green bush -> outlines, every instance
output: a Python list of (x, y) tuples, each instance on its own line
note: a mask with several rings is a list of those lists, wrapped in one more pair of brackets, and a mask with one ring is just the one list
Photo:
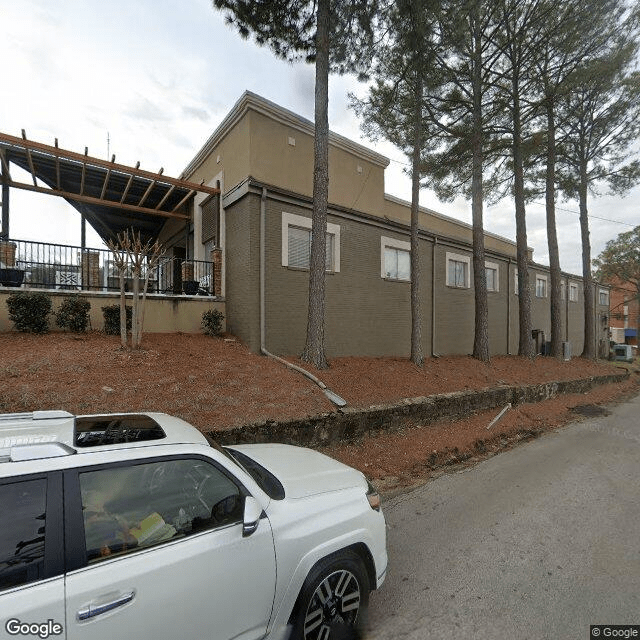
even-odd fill
[[(104, 322), (104, 330), (107, 335), (120, 335), (120, 304), (116, 305), (111, 305), (102, 307)], [(126, 308), (126, 319), (127, 331), (130, 331), (132, 326), (132, 307), (128, 306)]]
[(9, 311), (9, 317), (18, 331), (36, 333), (45, 333), (49, 331), (49, 316), (52, 311), (52, 302), (50, 297), (44, 293), (26, 292), (21, 292), (9, 296), (6, 301)]
[(56, 324), (61, 328), (77, 333), (85, 332), (89, 323), (89, 311), (91, 306), (89, 301), (80, 297), (75, 296), (64, 298), (55, 315)]
[(222, 322), (225, 316), (218, 309), (214, 309), (212, 310), (208, 310), (203, 313), (201, 323), (205, 334), (215, 336), (219, 335), (222, 331)]

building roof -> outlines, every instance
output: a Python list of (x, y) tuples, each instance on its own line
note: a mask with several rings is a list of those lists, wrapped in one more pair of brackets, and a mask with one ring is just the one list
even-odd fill
[[(180, 177), (189, 178), (212, 152), (219, 143), (249, 110), (253, 110), (290, 127), (312, 136), (315, 136), (315, 126), (313, 122), (250, 91), (245, 91), (230, 111), (182, 173)], [(389, 159), (349, 139), (334, 132), (329, 131), (329, 143), (363, 159), (385, 168), (389, 165)]]

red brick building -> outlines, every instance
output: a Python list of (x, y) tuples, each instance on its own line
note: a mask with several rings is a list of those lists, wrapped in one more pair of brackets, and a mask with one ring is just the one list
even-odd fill
[(610, 327), (613, 341), (620, 344), (627, 344), (638, 345), (638, 340), (637, 334), (638, 328), (638, 318), (639, 310), (638, 293), (635, 284), (627, 282), (623, 282), (617, 279), (612, 279), (607, 283), (611, 286), (610, 297)]

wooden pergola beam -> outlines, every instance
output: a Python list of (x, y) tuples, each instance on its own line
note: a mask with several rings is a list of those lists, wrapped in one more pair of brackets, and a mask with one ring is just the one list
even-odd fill
[[(37, 180), (34, 167), (31, 151), (26, 145), (25, 147), (26, 153), (33, 181), (34, 186), (37, 186)], [(26, 133), (24, 129), (22, 129), (22, 137), (24, 142), (28, 142), (26, 137)]]
[[(59, 157), (56, 153), (55, 159), (56, 171), (56, 187), (58, 190), (61, 188), (60, 183), (60, 170)], [(58, 149), (58, 138), (55, 138), (55, 148)]]
[[(123, 203), (127, 196), (133, 181), (134, 176), (132, 173), (129, 177), (126, 187), (120, 200), (120, 203)], [(135, 168), (138, 169), (140, 162), (138, 161)]]
[[(175, 212), (192, 197), (196, 194), (196, 190), (191, 190), (172, 210), (172, 213)], [(191, 217), (187, 216), (186, 216), (188, 220)]]
[[(147, 198), (155, 186), (157, 182), (154, 178), (149, 184), (143, 196), (140, 201), (139, 200), (138, 206), (143, 206)], [(160, 168), (159, 174), (160, 176), (163, 172), (164, 168)]]
[[(85, 155), (59, 148), (58, 152), (61, 159), (71, 160), (89, 164), (93, 166), (109, 169), (137, 177), (158, 180), (161, 174), (151, 172), (119, 164), (111, 163), (107, 160), (88, 156), (85, 148)], [(29, 153), (35, 151), (46, 153), (52, 156), (56, 155), (56, 148), (24, 138), (22, 139), (8, 134), (0, 133), (0, 142), (22, 148)], [(190, 190), (214, 195), (220, 193), (219, 189), (200, 184), (174, 178), (163, 176), (161, 182)]]
[[(104, 198), (110, 177), (111, 173), (111, 167), (109, 167), (106, 174), (101, 193), (100, 197), (101, 201)], [(111, 162), (115, 164), (115, 154), (113, 154)]]
[[(119, 202), (82, 195), (72, 193), (61, 190), (47, 188), (9, 180), (8, 186), (40, 193), (59, 196), (68, 199), (86, 203), (146, 214), (171, 218), (175, 218), (189, 220), (189, 216), (184, 214), (176, 213), (175, 209), (171, 212), (164, 211), (132, 205), (124, 204)], [(190, 192), (183, 200), (180, 204), (192, 196), (195, 192)]]
[(175, 185), (171, 185), (164, 196), (155, 208), (155, 210), (161, 209), (160, 208), (165, 202), (176, 188)]
[(80, 193), (81, 197), (84, 193), (84, 191), (86, 172), (86, 159), (88, 155), (88, 147), (85, 147), (85, 152), (83, 161), (82, 165), (81, 184), (80, 189)]
[(2, 172), (10, 181), (11, 180), (9, 163), (6, 157), (6, 153), (4, 149), (0, 148), (0, 163), (2, 167)]

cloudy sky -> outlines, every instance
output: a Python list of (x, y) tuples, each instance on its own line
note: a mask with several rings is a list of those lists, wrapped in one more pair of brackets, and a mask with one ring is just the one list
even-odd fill
[[(139, 160), (143, 169), (156, 171), (162, 166), (167, 175), (177, 176), (247, 88), (307, 118), (313, 119), (313, 68), (302, 63), (292, 65), (278, 60), (268, 51), (242, 39), (226, 25), (209, 0), (57, 0), (0, 0), (0, 22), (4, 34), (0, 41), (2, 91), (0, 95), (0, 131), (19, 136), (23, 127), (30, 139), (51, 144), (56, 136), (61, 147), (82, 153), (86, 145), (90, 155), (107, 158), (115, 152), (117, 163), (132, 164)], [(62, 199), (11, 189), (11, 237), (79, 245), (80, 233), (79, 215)], [(410, 200), (410, 182), (404, 171), (407, 162), (399, 150), (384, 142), (373, 143), (361, 137), (358, 120), (348, 106), (348, 91), (364, 94), (365, 88), (351, 77), (330, 77), (330, 128), (391, 158), (384, 181), (387, 193)], [(640, 187), (623, 199), (603, 196), (590, 201), (592, 249), (595, 258), (607, 240), (640, 223), (636, 210)], [(580, 234), (576, 202), (561, 203), (557, 216), (562, 269), (581, 274)], [(536, 261), (548, 264), (543, 199), (527, 207), (528, 239)], [(485, 228), (508, 238), (516, 237), (512, 202), (506, 201), (485, 210)], [(421, 195), (421, 204), (470, 223), (470, 205), (462, 200), (452, 203), (440, 203), (426, 188)], [(98, 235), (91, 233), (87, 242), (99, 247)], [(24, 180), (17, 169), (14, 178)]]

